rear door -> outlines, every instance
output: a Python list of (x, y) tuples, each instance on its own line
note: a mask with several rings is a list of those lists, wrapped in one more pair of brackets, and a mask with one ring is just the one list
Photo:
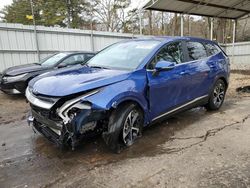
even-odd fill
[(208, 59), (207, 63), (210, 68), (209, 79), (210, 77), (211, 87), (209, 88), (212, 88), (213, 84), (216, 79), (216, 77), (222, 74), (225, 76), (225, 72), (228, 76), (230, 71), (229, 63), (229, 59), (227, 55), (225, 53), (217, 44), (213, 43), (204, 43), (205, 46), (207, 50), (208, 56), (209, 56)]
[(201, 42), (193, 40), (188, 40), (190, 41), (186, 41), (186, 47), (189, 61), (186, 64), (185, 70), (186, 69), (187, 70), (190, 77), (192, 81), (191, 80), (189, 95), (189, 100), (193, 100), (204, 96), (205, 97), (208, 93), (209, 87), (211, 84), (211, 80), (209, 77), (210, 72), (210, 68), (208, 62), (207, 52), (205, 46)]

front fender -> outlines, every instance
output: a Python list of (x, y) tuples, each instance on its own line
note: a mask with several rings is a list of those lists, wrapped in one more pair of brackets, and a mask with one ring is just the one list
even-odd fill
[(120, 104), (125, 101), (134, 101), (139, 104), (143, 110), (146, 117), (148, 113), (148, 103), (146, 97), (146, 84), (147, 84), (146, 80), (145, 80), (141, 78), (135, 79), (137, 80), (131, 79), (125, 80), (117, 83), (106, 86), (103, 88), (101, 88), (99, 92), (94, 95), (90, 96), (84, 99), (92, 103), (92, 107), (96, 109), (105, 110), (110, 110), (111, 108), (115, 108)]
[(148, 108), (148, 103), (146, 99), (137, 93), (129, 91), (130, 92), (127, 92), (121, 93), (116, 96), (112, 99), (108, 105), (108, 108), (112, 108), (111, 107), (115, 108), (120, 104), (126, 101), (133, 101), (139, 104), (142, 109), (146, 112)]

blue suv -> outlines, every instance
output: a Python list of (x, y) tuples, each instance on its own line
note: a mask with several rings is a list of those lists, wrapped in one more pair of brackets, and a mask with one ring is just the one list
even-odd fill
[(46, 137), (60, 146), (69, 146), (73, 149), (77, 146), (81, 139), (96, 134), (101, 134), (106, 144), (114, 151), (118, 152), (123, 148), (130, 146), (141, 136), (143, 127), (164, 119), (178, 112), (199, 106), (204, 106), (209, 110), (218, 110), (223, 103), (229, 80), (229, 59), (223, 50), (214, 42), (203, 39), (187, 37), (152, 37), (152, 38), (128, 40), (111, 45), (100, 52), (84, 65), (76, 67), (50, 72), (31, 80), (25, 94), (31, 106), (31, 113), (28, 119), (35, 129)]

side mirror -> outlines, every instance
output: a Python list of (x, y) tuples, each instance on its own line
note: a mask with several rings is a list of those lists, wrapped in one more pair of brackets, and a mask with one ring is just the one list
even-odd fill
[(176, 65), (172, 62), (166, 61), (160, 61), (156, 63), (155, 67), (155, 71), (160, 72), (158, 71), (163, 71), (172, 70), (175, 66)]
[(63, 68), (67, 66), (67, 64), (65, 63), (61, 63), (56, 67), (61, 68)]

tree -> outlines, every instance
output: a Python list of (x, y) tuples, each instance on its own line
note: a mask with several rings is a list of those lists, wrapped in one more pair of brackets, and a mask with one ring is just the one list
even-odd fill
[(140, 32), (140, 25), (139, 21), (140, 23), (139, 16), (139, 10), (137, 9), (131, 9), (133, 10), (129, 10), (125, 21), (123, 25), (123, 32), (128, 33), (139, 34)]
[[(37, 25), (54, 26), (56, 25), (64, 27), (66, 26), (73, 28), (78, 28), (82, 26), (85, 21), (83, 15), (87, 13), (85, 13), (89, 4), (86, 0), (33, 0), (35, 16), (36, 21)], [(25, 15), (31, 15), (31, 9), (30, 0), (14, 0), (12, 4), (4, 8), (2, 12), (4, 21), (9, 23), (13, 23), (32, 24), (32, 20), (28, 20)]]
[[(32, 20), (28, 20), (26, 17), (26, 15), (31, 15), (31, 9), (30, 2), (27, 0), (13, 0), (13, 2), (11, 5), (7, 6), (6, 5), (2, 11), (4, 21), (10, 23), (17, 23), (28, 24), (32, 24)], [(34, 0), (35, 7), (34, 8), (34, 13), (37, 20), (38, 25), (39, 24), (41, 20), (40, 13), (39, 15), (40, 10), (38, 6), (37, 5), (38, 0)]]
[(37, 21), (41, 24), (39, 25), (50, 26), (54, 26), (56, 25), (64, 27), (66, 26), (65, 21), (67, 14), (66, 9), (66, 5), (63, 1), (57, 0), (40, 0), (34, 3), (35, 9), (39, 9), (40, 11), (39, 17), (35, 17), (37, 23)]
[(66, 6), (67, 14), (67, 23), (68, 27), (73, 28), (79, 28), (83, 27), (86, 23), (86, 22), (90, 22), (90, 20), (88, 17), (90, 14), (91, 9), (89, 9), (90, 6), (90, 2), (85, 0), (64, 0)]
[(94, 16), (96, 18), (97, 22), (103, 25), (104, 25), (106, 31), (117, 31), (117, 32), (121, 31), (121, 30), (123, 26), (126, 21), (126, 16), (125, 9), (130, 5), (130, 1), (126, 0), (95, 0), (93, 6), (92, 4)]
[(224, 41), (225, 35), (225, 30), (226, 24), (226, 20), (222, 18), (218, 18), (220, 19), (217, 19), (217, 33), (216, 31), (217, 37), (217, 41), (222, 43), (226, 42)]

